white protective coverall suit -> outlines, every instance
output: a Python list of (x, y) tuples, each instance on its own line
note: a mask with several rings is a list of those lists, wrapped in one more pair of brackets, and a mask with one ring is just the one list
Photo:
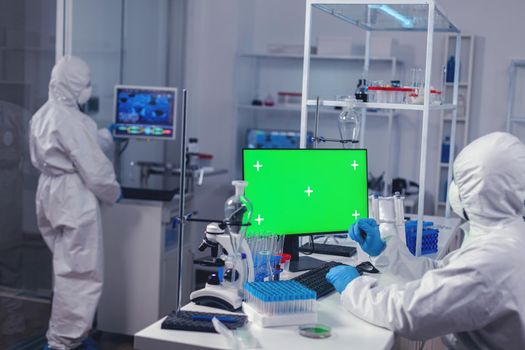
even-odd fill
[(364, 320), (391, 330), (404, 337), (422, 340), (454, 333), (456, 343), (453, 347), (463, 349), (525, 349), (525, 222), (521, 215), (524, 207), (525, 189), (525, 145), (510, 134), (498, 132), (482, 137), (467, 146), (459, 155), (454, 164), (454, 180), (458, 187), (462, 205), (470, 222), (470, 233), (460, 248), (439, 261), (412, 256), (397, 236), (387, 237), (385, 250), (371, 261), (382, 271), (388, 271), (400, 277), (407, 282), (388, 286), (379, 286), (375, 279), (368, 277), (357, 278), (348, 284), (341, 296), (342, 302), (346, 309)]
[(102, 232), (99, 202), (115, 203), (120, 195), (120, 187), (117, 182), (112, 164), (102, 151), (98, 141), (103, 141), (107, 145), (112, 136), (107, 129), (98, 131), (95, 122), (88, 116), (80, 112), (77, 104), (80, 94), (90, 85), (90, 71), (88, 65), (79, 58), (66, 56), (54, 66), (51, 76), (48, 101), (32, 116), (30, 128), (30, 149), (32, 164), (41, 171), (36, 197), (37, 221), (41, 234), (53, 254), (54, 290), (51, 317), (47, 334), (49, 346), (54, 349), (71, 349), (80, 345), (90, 329), (102, 290), (103, 276)]

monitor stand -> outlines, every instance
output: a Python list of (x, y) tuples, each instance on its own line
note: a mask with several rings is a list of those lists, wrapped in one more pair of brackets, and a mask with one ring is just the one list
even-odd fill
[(299, 256), (299, 235), (287, 235), (285, 238), (283, 252), (287, 253), (292, 255), (289, 268), (290, 272), (296, 272), (314, 269), (319, 267), (327, 263), (327, 262), (307, 256)]

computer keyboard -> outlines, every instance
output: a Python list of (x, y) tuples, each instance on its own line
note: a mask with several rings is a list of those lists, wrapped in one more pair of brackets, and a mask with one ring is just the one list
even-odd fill
[(314, 243), (312, 248), (312, 244), (309, 242), (300, 247), (299, 251), (303, 253), (311, 253), (327, 255), (339, 256), (346, 257), (350, 257), (356, 254), (356, 248), (354, 247), (340, 245), (330, 244)]
[(301, 284), (317, 293), (317, 299), (325, 296), (335, 292), (335, 289), (331, 283), (327, 281), (326, 276), (330, 269), (336, 266), (345, 265), (341, 263), (337, 262), (329, 262), (317, 268), (308, 271), (293, 279)]
[(232, 330), (242, 327), (247, 321), (247, 317), (243, 315), (218, 313), (212, 313), (188, 311), (183, 311), (182, 310), (173, 312), (162, 322), (161, 329), (181, 330), (203, 332), (212, 333), (216, 333), (215, 329), (211, 321), (213, 317), (217, 317), (226, 327)]

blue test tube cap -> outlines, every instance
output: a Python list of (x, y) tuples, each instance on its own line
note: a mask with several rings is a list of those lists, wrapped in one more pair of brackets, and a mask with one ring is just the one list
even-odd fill
[(224, 279), (224, 267), (222, 266), (220, 267), (219, 267), (217, 272), (218, 278), (220, 283), (223, 283)]

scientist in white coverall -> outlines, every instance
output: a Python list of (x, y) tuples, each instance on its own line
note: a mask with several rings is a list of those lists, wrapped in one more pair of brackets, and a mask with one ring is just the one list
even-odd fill
[(114, 203), (119, 199), (121, 192), (112, 164), (102, 151), (101, 144), (107, 145), (112, 142), (111, 133), (106, 129), (98, 130), (94, 121), (79, 110), (79, 105), (86, 103), (91, 94), (90, 70), (87, 64), (79, 58), (68, 56), (61, 58), (52, 70), (48, 101), (32, 116), (30, 128), (30, 149), (32, 164), (41, 172), (36, 197), (37, 218), (40, 231), (53, 256), (54, 290), (51, 315), (47, 334), (48, 344), (47, 348), (58, 349), (91, 348), (85, 341), (92, 324), (102, 290), (103, 276), (102, 232), (99, 202)]
[(401, 278), (405, 282), (387, 286), (379, 286), (373, 278), (365, 276), (360, 277), (353, 267), (341, 266), (332, 269), (326, 277), (341, 294), (341, 302), (349, 312), (373, 324), (392, 330), (397, 334), (412, 339), (422, 340), (443, 336), (451, 348), (464, 349), (525, 349), (525, 223), (522, 216), (525, 196), (525, 145), (508, 133), (497, 132), (481, 137), (466, 147), (455, 160), (453, 169), (454, 181), (450, 186), (448, 198), (454, 211), (470, 223), (470, 228), (461, 247), (441, 260), (413, 257), (397, 236), (381, 237), (376, 222), (370, 219), (362, 219), (351, 228), (350, 235), (371, 256), (371, 260), (382, 272), (389, 272)]

